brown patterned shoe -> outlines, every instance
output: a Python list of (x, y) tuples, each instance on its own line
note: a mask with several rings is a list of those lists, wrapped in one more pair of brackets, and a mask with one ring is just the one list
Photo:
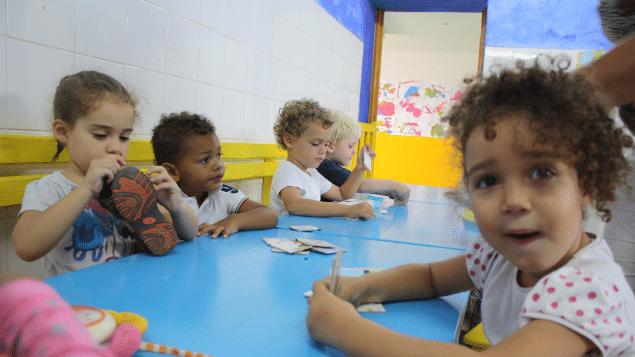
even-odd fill
[(160, 256), (169, 253), (174, 247), (177, 241), (177, 236), (173, 227), (161, 213), (158, 208), (156, 201), (156, 192), (148, 177), (138, 169), (128, 166), (119, 171), (110, 183), (105, 183), (103, 188), (98, 197), (99, 204), (109, 211), (116, 217), (130, 224), (134, 229), (136, 238), (146, 247), (151, 254)]

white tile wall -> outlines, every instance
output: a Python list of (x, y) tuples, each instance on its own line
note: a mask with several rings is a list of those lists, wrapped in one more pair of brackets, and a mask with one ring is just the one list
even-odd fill
[(112, 0), (107, 2), (84, 0), (77, 0), (77, 22), (75, 44), (75, 49), (77, 53), (110, 61), (121, 63), (125, 63), (125, 49), (126, 31), (128, 0)]
[(171, 0), (70, 0), (44, 1), (0, 0), (0, 133), (44, 134), (49, 130), (52, 98), (56, 85), (63, 76), (81, 70), (100, 70), (125, 83), (139, 100), (139, 121), (135, 127), (135, 137), (148, 138), (162, 113), (187, 110), (200, 112), (211, 118), (218, 127), (221, 141), (273, 142), (272, 127), (279, 109), (287, 100), (310, 97), (356, 116), (360, 89), (363, 43), (334, 19), (313, 0)]

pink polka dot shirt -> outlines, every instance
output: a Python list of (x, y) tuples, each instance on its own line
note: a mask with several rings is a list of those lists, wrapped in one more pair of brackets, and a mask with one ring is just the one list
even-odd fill
[(558, 323), (578, 333), (593, 342), (601, 353), (591, 353), (587, 356), (635, 356), (634, 336), (635, 332), (635, 297), (627, 282), (621, 269), (614, 261), (610, 250), (603, 238), (596, 238), (589, 244), (575, 254), (564, 266), (542, 278), (535, 286), (527, 288), (519, 286), (516, 279), (518, 270), (511, 262), (497, 252), (480, 236), (471, 244), (466, 256), (468, 272), (476, 287), (483, 292), (482, 309), (484, 332), (490, 343), (495, 344), (522, 327), (533, 319), (547, 320)]

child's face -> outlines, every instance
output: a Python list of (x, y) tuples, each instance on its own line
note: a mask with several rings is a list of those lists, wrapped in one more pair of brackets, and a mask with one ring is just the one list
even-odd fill
[(198, 197), (220, 188), (225, 169), (221, 156), (221, 148), (219, 138), (214, 134), (208, 134), (206, 135), (194, 136), (184, 142), (180, 150), (183, 153), (179, 162), (176, 166), (178, 177), (177, 182), (182, 191), (189, 196)]
[(344, 166), (348, 165), (353, 158), (356, 153), (356, 147), (359, 137), (355, 133), (351, 133), (336, 143), (332, 143), (332, 153), (327, 154), (327, 158), (339, 165)]
[(485, 139), (483, 126), (476, 128), (470, 135), (465, 146), (465, 163), (467, 183), (474, 213), (480, 232), (489, 243), (519, 268), (521, 272), (519, 281), (533, 283), (546, 274), (558, 268), (568, 261), (576, 251), (590, 241), (583, 231), (583, 211), (590, 201), (580, 188), (576, 171), (562, 159), (556, 156), (552, 146), (534, 144), (535, 135), (523, 120), (513, 118), (500, 121), (495, 126), (496, 138), (490, 142)]
[(69, 153), (70, 158), (69, 171), (84, 176), (92, 160), (101, 158), (109, 154), (116, 154), (126, 158), (129, 146), (129, 138), (133, 129), (134, 121), (134, 108), (129, 104), (105, 100), (97, 103), (97, 108), (87, 115), (77, 119), (75, 125), (71, 128), (66, 124), (58, 120), (54, 123), (54, 133), (56, 138), (64, 143)]
[(292, 162), (305, 172), (308, 168), (317, 168), (322, 161), (324, 160), (327, 146), (330, 141), (331, 132), (331, 128), (325, 129), (320, 123), (312, 123), (309, 127), (300, 137), (295, 138), (285, 135), (285, 144), (287, 148), (288, 156), (288, 160)]

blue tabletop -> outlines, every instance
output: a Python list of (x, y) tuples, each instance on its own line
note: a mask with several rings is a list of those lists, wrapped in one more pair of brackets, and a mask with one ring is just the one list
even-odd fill
[(316, 233), (333, 234), (370, 239), (378, 239), (388, 241), (404, 242), (429, 246), (465, 250), (469, 244), (479, 233), (474, 223), (464, 221), (462, 217), (467, 207), (440, 203), (434, 203), (411, 201), (406, 205), (397, 205), (389, 207), (386, 214), (378, 214), (376, 218), (367, 221), (332, 218), (308, 217), (290, 215), (280, 216), (278, 226), (279, 228), (286, 229), (290, 226), (303, 225), (312, 225), (321, 229)]
[[(71, 305), (88, 305), (106, 309), (135, 312), (149, 319), (149, 328), (142, 338), (148, 342), (158, 343), (216, 356), (311, 356), (342, 355), (338, 351), (315, 342), (309, 337), (305, 323), (307, 305), (303, 293), (311, 288), (314, 281), (329, 274), (333, 256), (315, 253), (305, 256), (272, 252), (262, 237), (296, 238), (302, 237), (326, 240), (345, 249), (342, 261), (342, 268), (368, 267), (385, 268), (412, 262), (429, 262), (452, 257), (463, 253), (458, 249), (437, 248), (423, 245), (350, 237), (325, 233), (303, 233), (282, 229), (271, 229), (262, 231), (240, 232), (225, 239), (212, 239), (208, 236), (197, 237), (194, 241), (181, 243), (168, 256), (158, 257), (140, 254), (45, 280)], [(467, 300), (467, 292), (434, 300), (385, 304), (386, 314), (362, 314), (367, 318), (394, 330), (414, 336), (449, 342), (455, 341), (460, 317)], [(378, 222), (349, 222), (362, 225), (374, 225)], [(152, 354), (138, 351), (137, 356)]]

